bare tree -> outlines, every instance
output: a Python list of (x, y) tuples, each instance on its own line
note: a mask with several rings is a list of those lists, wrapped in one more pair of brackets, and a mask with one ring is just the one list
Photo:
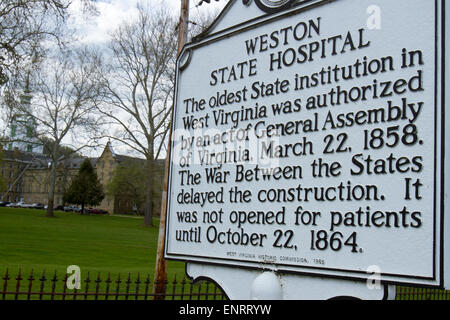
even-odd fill
[(81, 1), (84, 12), (95, 12), (95, 4), (90, 0), (2, 0), (0, 3), (0, 87), (8, 81), (11, 73), (32, 58), (36, 53), (36, 47), (41, 44), (45, 40), (51, 39), (61, 43), (64, 30), (63, 26), (68, 16), (68, 8), (73, 1)]
[[(89, 146), (95, 146), (95, 142), (91, 139), (102, 126), (100, 122), (101, 118), (94, 112), (100, 96), (99, 82), (97, 78), (98, 73), (97, 69), (101, 65), (100, 58), (86, 49), (62, 53), (50, 60), (45, 61), (40, 68), (28, 73), (26, 86), (33, 95), (32, 103), (18, 105), (21, 116), (35, 123), (35, 131), (32, 135), (43, 141), (52, 140), (49, 153), (50, 161), (50, 171), (47, 216), (53, 217), (53, 212), (57, 165), (65, 158), (61, 152), (63, 144), (69, 146), (76, 152)], [(70, 135), (76, 135), (75, 144), (70, 144), (71, 139)]]
[(189, 42), (193, 41), (194, 42), (202, 38), (212, 25), (215, 20), (220, 13), (220, 10), (215, 10), (201, 11), (195, 11), (190, 15), (188, 33), (188, 40)]
[(151, 9), (139, 4), (138, 9), (138, 17), (135, 21), (122, 24), (113, 32), (110, 46), (111, 54), (108, 64), (108, 70), (104, 73), (105, 97), (101, 112), (110, 119), (117, 129), (110, 137), (121, 142), (133, 150), (144, 156), (147, 161), (145, 213), (144, 225), (152, 226), (153, 205), (152, 200), (155, 162), (164, 152), (165, 141), (169, 129), (171, 110), (172, 112), (176, 48), (176, 21), (167, 8)]

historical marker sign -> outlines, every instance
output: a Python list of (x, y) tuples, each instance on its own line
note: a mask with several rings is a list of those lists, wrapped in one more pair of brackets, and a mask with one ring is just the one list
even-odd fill
[(270, 264), (279, 270), (348, 278), (366, 278), (376, 269), (384, 281), (440, 285), (442, 280), (443, 162), (442, 33), (442, 2), (417, 0), (339, 0), (335, 1), (306, 1), (304, 5), (238, 25), (186, 46), (178, 67), (168, 201), (168, 219), (165, 257), (173, 259), (261, 268)]

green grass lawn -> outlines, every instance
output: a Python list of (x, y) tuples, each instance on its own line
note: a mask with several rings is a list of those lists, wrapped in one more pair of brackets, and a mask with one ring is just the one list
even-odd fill
[[(47, 218), (43, 210), (8, 208), (1, 207), (0, 212), (0, 279), (4, 274), (6, 270), (15, 275), (20, 268), (27, 277), (31, 270), (40, 275), (44, 269), (48, 274), (52, 274), (56, 271), (60, 276), (65, 275), (68, 265), (79, 265), (84, 278), (88, 272), (96, 277), (99, 272), (103, 276), (120, 274), (125, 276), (129, 273), (145, 275), (149, 274), (153, 277), (155, 266), (159, 219), (154, 221), (155, 227), (144, 227), (142, 218), (95, 215), (83, 215), (72, 213), (56, 212), (56, 218)], [(169, 281), (176, 275), (179, 280), (185, 273), (184, 263), (170, 261), (168, 269)]]
[[(119, 274), (124, 282), (131, 273), (132, 284), (140, 273), (140, 280), (144, 282), (148, 274), (154, 279), (154, 274), (159, 221), (155, 219), (154, 223), (155, 227), (143, 227), (143, 218), (121, 216), (83, 215), (72, 213), (56, 212), (56, 218), (47, 218), (43, 210), (8, 208), (0, 207), (0, 285), (4, 285), (3, 278), (7, 268), (11, 279), (8, 283), (8, 291), (15, 291), (16, 279), (20, 268), (23, 279), (21, 283), (21, 291), (26, 291), (28, 284), (27, 279), (33, 269), (34, 278), (39, 279), (44, 271), (48, 280), (57, 272), (59, 291), (62, 291), (63, 278), (69, 265), (76, 265), (80, 267), (82, 280), (86, 279), (88, 272), (92, 281), (90, 291), (95, 284), (95, 280), (99, 273), (104, 282), (109, 273), (114, 282)], [(179, 284), (185, 275), (185, 264), (181, 262), (168, 261), (168, 274), (169, 286), (167, 292), (171, 294), (170, 284), (176, 275)], [(420, 292), (412, 295), (418, 299), (449, 299), (449, 293), (442, 291), (425, 292)], [(410, 288), (405, 293), (397, 297), (411, 299)], [(36, 292), (39, 280), (32, 291)], [(15, 295), (10, 295), (5, 298), (13, 299)], [(51, 283), (47, 281), (47, 292)], [(111, 288), (114, 292), (115, 281)], [(125, 290), (122, 285), (120, 292)]]

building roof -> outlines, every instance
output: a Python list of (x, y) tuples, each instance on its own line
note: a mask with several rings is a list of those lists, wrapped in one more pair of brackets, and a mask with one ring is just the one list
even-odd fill
[(40, 162), (41, 161), (45, 161), (49, 158), (46, 155), (38, 153), (26, 152), (21, 151), (17, 149), (18, 150), (2, 150), (3, 155), (3, 159), (8, 161), (17, 161), (21, 162), (28, 163), (36, 161)]
[[(3, 159), (7, 161), (11, 161), (20, 162), (27, 164), (31, 164), (31, 168), (38, 169), (45, 169), (49, 167), (51, 160), (49, 156), (44, 154), (21, 151), (17, 149), (12, 151), (8, 150), (3, 150)], [(59, 162), (60, 166), (62, 164), (65, 168), (70, 169), (79, 169), (86, 157), (82, 157), (76, 156), (76, 157), (64, 159)], [(115, 154), (109, 141), (106, 146), (104, 151), (106, 150), (110, 151), (117, 163), (121, 163), (127, 161), (136, 160), (134, 161), (144, 162), (145, 160), (140, 158), (136, 158), (124, 155)], [(100, 158), (92, 157), (93, 158), (88, 158), (91, 162), (92, 166), (95, 168)], [(165, 160), (156, 160), (157, 164), (163, 165)]]

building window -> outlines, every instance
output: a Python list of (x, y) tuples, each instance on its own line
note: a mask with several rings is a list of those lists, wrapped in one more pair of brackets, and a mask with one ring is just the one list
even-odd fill
[(32, 128), (28, 126), (26, 128), (27, 133), (26, 134), (27, 137), (29, 138), (33, 137), (33, 128)]
[(27, 146), (27, 152), (32, 152), (33, 148), (34, 147), (30, 144), (28, 145)]

